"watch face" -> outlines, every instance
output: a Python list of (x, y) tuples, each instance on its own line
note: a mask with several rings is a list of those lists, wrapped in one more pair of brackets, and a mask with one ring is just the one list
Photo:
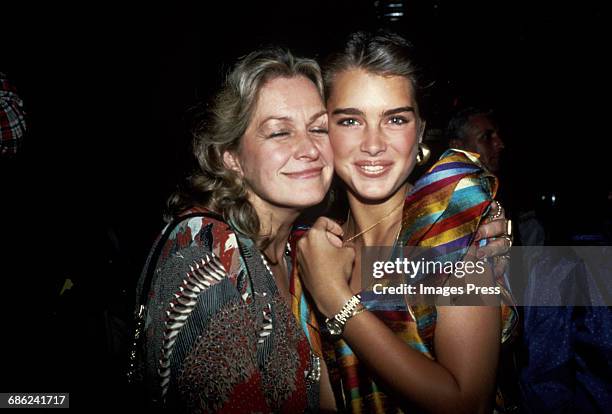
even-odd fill
[(342, 334), (343, 329), (343, 325), (338, 321), (334, 318), (332, 318), (326, 322), (327, 327), (329, 331), (332, 336), (338, 336)]

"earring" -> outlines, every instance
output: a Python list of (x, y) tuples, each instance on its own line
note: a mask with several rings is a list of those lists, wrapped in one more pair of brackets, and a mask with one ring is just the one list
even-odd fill
[(429, 159), (431, 155), (431, 151), (429, 147), (425, 144), (423, 143), (419, 143), (418, 146), (418, 152), (416, 157), (416, 161), (417, 165), (421, 166), (425, 164)]

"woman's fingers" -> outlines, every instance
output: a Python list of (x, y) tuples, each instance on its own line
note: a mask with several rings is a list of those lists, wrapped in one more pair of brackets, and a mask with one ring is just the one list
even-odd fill
[(475, 239), (477, 241), (482, 239), (486, 239), (494, 237), (500, 237), (506, 235), (507, 223), (509, 221), (504, 218), (481, 224), (476, 234)]
[(507, 239), (503, 238), (497, 238), (499, 239), (492, 240), (487, 243), (487, 245), (478, 248), (477, 256), (480, 258), (499, 256), (504, 255), (509, 252), (510, 248), (510, 244)]
[(341, 226), (331, 219), (324, 217), (319, 217), (307, 233), (298, 243), (298, 248), (300, 251), (304, 251), (312, 249), (321, 249), (319, 248), (329, 249), (329, 244), (337, 248), (342, 248), (343, 244), (342, 240), (343, 230)]
[(343, 245), (342, 237), (343, 235), (343, 229), (339, 224), (332, 220), (326, 217), (319, 217), (316, 221), (310, 231), (315, 230), (314, 235), (319, 231), (324, 232), (325, 236), (334, 247), (341, 248)]
[(336, 235), (341, 238), (343, 234), (343, 230), (341, 226), (333, 220), (326, 217), (319, 217), (315, 222), (311, 228), (314, 229), (324, 230)]
[(342, 248), (343, 246), (343, 242), (341, 238), (335, 234), (328, 231), (326, 233), (327, 238), (334, 247), (338, 248)]
[(343, 232), (341, 227), (333, 221), (324, 217), (317, 219), (313, 226), (297, 243), (297, 254), (301, 277), (305, 287), (309, 290), (320, 309), (330, 309), (335, 310), (338, 297), (344, 298), (347, 291), (351, 293), (348, 284), (352, 271), (355, 255), (353, 248), (343, 247), (341, 236)]
[(491, 207), (486, 217), (489, 221), (506, 218), (505, 217), (505, 211), (500, 202), (496, 200), (492, 200)]

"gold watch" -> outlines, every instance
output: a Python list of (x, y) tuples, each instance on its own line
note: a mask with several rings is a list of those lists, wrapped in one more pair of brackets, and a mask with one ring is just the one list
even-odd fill
[(365, 309), (361, 303), (361, 298), (358, 294), (351, 297), (337, 314), (330, 318), (326, 318), (325, 324), (329, 332), (332, 337), (337, 337), (341, 336), (348, 320), (352, 317), (364, 311)]

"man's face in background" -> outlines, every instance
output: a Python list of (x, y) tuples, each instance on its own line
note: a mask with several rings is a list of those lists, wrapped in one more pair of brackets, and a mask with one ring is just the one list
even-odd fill
[(470, 116), (469, 121), (464, 128), (465, 136), (461, 142), (462, 146), (457, 146), (468, 151), (479, 153), (481, 162), (492, 172), (495, 173), (499, 172), (501, 151), (504, 149), (504, 144), (499, 134), (498, 128), (490, 118), (485, 114), (477, 114)]

